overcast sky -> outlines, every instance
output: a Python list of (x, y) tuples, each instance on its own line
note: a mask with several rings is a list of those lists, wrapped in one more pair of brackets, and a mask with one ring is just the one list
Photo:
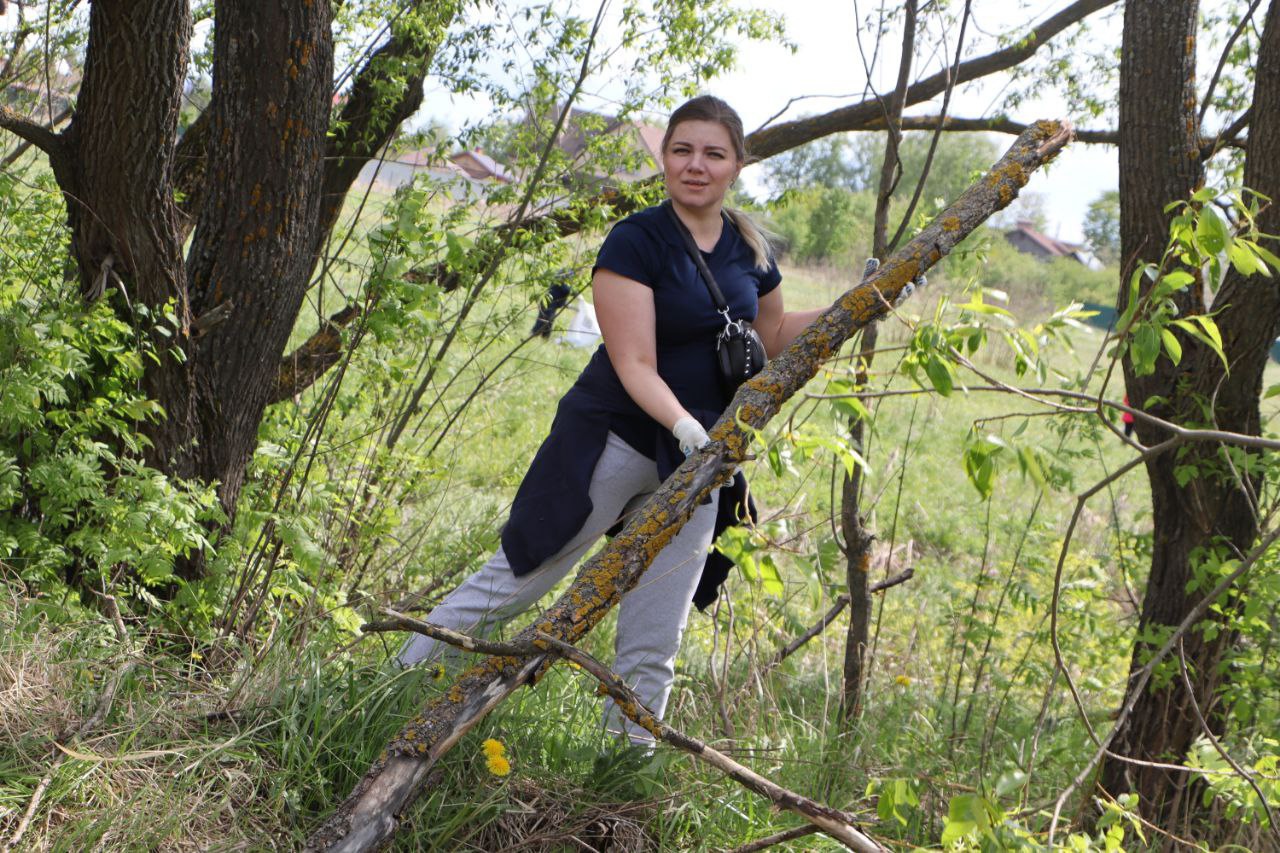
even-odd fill
[[(748, 131), (756, 129), (785, 107), (794, 96), (830, 95), (843, 97), (808, 98), (792, 106), (782, 120), (825, 111), (862, 99), (867, 83), (858, 51), (855, 0), (730, 0), (735, 6), (767, 9), (785, 18), (787, 37), (797, 48), (794, 53), (778, 44), (744, 43), (735, 69), (705, 87), (726, 100), (740, 112)], [(1116, 150), (1112, 147), (1074, 144), (1047, 169), (1035, 173), (1024, 192), (1044, 195), (1050, 234), (1064, 240), (1082, 242), (1081, 223), (1090, 202), (1118, 183)], [(1070, 0), (973, 0), (973, 20), (965, 41), (984, 53), (992, 49), (994, 34), (1021, 32), (1069, 4)], [(976, 81), (956, 91), (949, 113), (972, 119), (1000, 114), (1007, 77), (995, 74), (980, 86)], [(483, 100), (452, 97), (442, 91), (429, 90), (424, 106), (415, 123), (438, 120), (451, 127), (485, 118), (489, 108)], [(875, 66), (883, 76), (872, 81), (878, 92), (893, 88), (900, 31), (889, 33)], [(1009, 113), (1017, 121), (1066, 117), (1066, 105), (1060, 101), (1026, 102)], [(600, 0), (561, 0), (577, 7), (579, 15), (593, 17)], [(743, 179), (749, 192), (760, 190), (758, 168), (745, 171)], [(937, 114), (941, 98), (934, 104), (917, 106), (908, 113)], [(608, 102), (584, 98), (583, 107), (608, 111)], [(1094, 33), (1094, 39), (1119, 38), (1118, 28)], [(878, 7), (879, 0), (860, 0), (862, 15)], [(919, 77), (938, 71), (940, 59), (912, 76)], [(993, 135), (1001, 150), (1012, 142), (1013, 136)], [(955, 33), (948, 33), (945, 48), (953, 54)], [(1092, 128), (1106, 125), (1105, 118), (1080, 124)], [(605, 91), (609, 81), (599, 81)]]
[[(785, 17), (788, 38), (799, 47), (794, 54), (775, 44), (745, 44), (736, 70), (712, 84), (711, 90), (725, 98), (742, 114), (748, 131), (757, 127), (799, 94), (861, 95), (866, 82), (856, 40), (856, 20), (853, 0), (735, 0), (735, 4), (767, 8)], [(1024, 191), (1044, 194), (1053, 236), (1072, 241), (1083, 241), (1080, 225), (1089, 203), (1103, 192), (1118, 185), (1116, 148), (1073, 143), (1050, 167), (1035, 174)], [(973, 5), (978, 25), (988, 32), (1008, 31), (1019, 22), (1040, 21), (1068, 3), (1013, 0), (976, 0)], [(987, 85), (975, 92), (973, 84), (955, 93), (950, 114), (965, 117), (990, 116), (999, 113), (1001, 80), (997, 86)], [(1040, 101), (1021, 105), (1009, 115), (1019, 121), (1065, 117), (1066, 105), (1059, 101)], [(789, 117), (822, 112), (860, 98), (809, 99), (790, 108)], [(882, 92), (892, 88), (897, 71), (896, 46), (886, 45), (889, 60), (877, 63), (884, 76), (872, 82)], [(1002, 149), (1013, 141), (1011, 135), (994, 136)], [(859, 5), (864, 15), (876, 6), (874, 0), (865, 0)], [(918, 107), (907, 112), (936, 114), (937, 104), (928, 109)], [(1101, 118), (1088, 123), (1088, 127), (1102, 126)], [(896, 42), (901, 37), (896, 31), (887, 40)]]

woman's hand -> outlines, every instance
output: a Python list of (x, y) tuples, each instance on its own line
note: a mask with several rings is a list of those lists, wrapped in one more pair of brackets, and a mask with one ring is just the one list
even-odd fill
[[(757, 318), (753, 325), (765, 346), (767, 355), (771, 358), (787, 347), (797, 335), (826, 309), (815, 309), (797, 312), (784, 311), (781, 287), (777, 287), (759, 299)], [(897, 308), (917, 290), (927, 286), (927, 277), (922, 273), (913, 281), (905, 285), (894, 302), (893, 307)], [(875, 258), (869, 258), (865, 263), (862, 277), (863, 281), (877, 270), (880, 264)]]
[(657, 372), (655, 310), (652, 289), (636, 281), (601, 268), (594, 273), (592, 281), (593, 302), (608, 356), (627, 393), (649, 416), (669, 430), (689, 414)]

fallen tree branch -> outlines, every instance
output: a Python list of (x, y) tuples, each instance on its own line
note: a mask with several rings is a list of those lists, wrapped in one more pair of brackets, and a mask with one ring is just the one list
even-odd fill
[[(906, 286), (939, 261), (992, 214), (1012, 202), (1033, 171), (1055, 157), (1071, 138), (1069, 124), (1046, 121), (1037, 123), (1015, 142), (992, 170), (871, 275), (834, 302), (758, 375), (741, 387), (710, 434), (711, 442), (687, 459), (630, 519), (621, 533), (583, 565), (568, 591), (515, 640), (529, 642), (539, 633), (572, 645), (584, 637), (640, 578), (653, 559), (678, 532), (705, 496), (723, 483), (728, 472), (746, 456), (752, 438), (855, 332), (882, 316)], [(335, 812), (308, 839), (307, 850), (366, 851), (381, 845), (395, 832), (400, 816), (419, 794), (421, 785), (435, 762), (494, 707), (552, 663), (548, 654), (526, 659), (513, 656), (492, 656), (462, 673), (445, 695), (434, 699), (391, 743)]]
[(406, 616), (384, 607), (385, 620), (364, 625), (361, 630), (370, 632), (399, 631), (416, 632), (467, 651), (514, 657), (539, 656), (547, 652), (571, 661), (596, 678), (624, 715), (656, 738), (689, 753), (720, 770), (750, 790), (768, 799), (777, 807), (794, 811), (822, 831), (842, 842), (851, 849), (868, 853), (882, 853), (883, 847), (853, 827), (854, 818), (775, 784), (696, 739), (681, 733), (658, 719), (618, 675), (590, 655), (550, 635), (535, 631), (531, 639), (506, 643), (489, 641)]
[(852, 826), (855, 820), (851, 815), (823, 805), (775, 784), (700, 741), (676, 730), (656, 717), (618, 675), (578, 648), (541, 632), (534, 636), (533, 644), (575, 663), (595, 678), (612, 698), (622, 713), (657, 739), (683, 750), (719, 770), (748, 789), (766, 798), (777, 807), (794, 812), (849, 848), (862, 853), (884, 853), (884, 847)]

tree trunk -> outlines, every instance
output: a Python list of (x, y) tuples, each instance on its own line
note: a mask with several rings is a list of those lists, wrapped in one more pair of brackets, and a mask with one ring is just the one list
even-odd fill
[[(875, 535), (866, 525), (860, 501), (864, 471), (858, 466), (842, 483), (841, 529), (845, 540), (846, 580), (850, 604), (850, 616), (844, 652), (841, 716), (847, 721), (856, 717), (861, 711), (871, 613), (869, 566)], [(885, 111), (886, 138), (874, 214), (872, 257), (879, 263), (888, 253), (888, 220), (890, 203), (901, 172), (899, 149), (902, 116), (913, 60), (917, 19), (916, 0), (907, 0), (904, 6), (904, 26), (897, 83)], [(864, 329), (855, 370), (855, 386), (860, 389), (866, 384), (878, 339), (878, 323), (873, 322)], [(856, 417), (850, 427), (850, 445), (865, 457), (865, 421)]]
[(204, 205), (200, 209), (188, 259), (192, 314), (198, 318), (215, 311), (219, 317), (194, 343), (192, 363), (196, 381), (198, 426), (193, 471), (202, 480), (220, 482), (219, 496), (228, 513), (232, 513), (262, 414), (274, 385), (278, 363), (307, 289), (313, 260), (329, 113), (333, 54), (329, 3), (265, 4), (252, 0), (225, 0), (217, 5), (214, 50), (215, 75), (211, 104)]
[[(1126, 7), (1121, 75), (1120, 169), (1122, 254), (1127, 268), (1122, 278), (1120, 309), (1126, 306), (1128, 272), (1138, 260), (1157, 261), (1169, 234), (1165, 204), (1186, 198), (1204, 179), (1198, 156), (1194, 79), (1196, 0), (1130, 0)], [(1179, 454), (1165, 454), (1147, 463), (1153, 510), (1153, 556), (1139, 624), (1139, 636), (1148, 638), (1185, 618), (1212, 584), (1194, 584), (1197, 567), (1210, 552), (1232, 559), (1248, 549), (1258, 533), (1256, 477), (1235, 478), (1224, 466), (1222, 448), (1197, 446)], [(1209, 349), (1189, 340), (1180, 366), (1162, 357), (1153, 375), (1139, 377), (1125, 364), (1128, 399), (1140, 407), (1155, 395), (1163, 398), (1148, 410), (1179, 424), (1258, 434), (1262, 371), (1280, 316), (1275, 279), (1245, 278), (1231, 271), (1213, 304), (1230, 366), (1229, 374)], [(1201, 731), (1180, 678), (1174, 677), (1149, 688), (1139, 699), (1113, 747), (1115, 754), (1148, 762), (1180, 763)], [(1276, 3), (1271, 4), (1260, 53), (1246, 166), (1246, 185), (1273, 196), (1280, 188), (1280, 30)], [(1186, 795), (1188, 774), (1129, 763), (1115, 756), (1104, 763), (1099, 784), (1110, 794), (1138, 792), (1143, 815), (1168, 829), (1177, 831), (1199, 807), (1199, 798)], [(1211, 709), (1234, 635), (1223, 629), (1210, 635), (1192, 631), (1185, 641), (1198, 706)], [(1205, 312), (1205, 305), (1198, 285), (1177, 296), (1182, 316)], [(1130, 672), (1137, 672), (1153, 648), (1149, 641), (1136, 641)], [(1162, 438), (1157, 429), (1139, 420), (1136, 434), (1148, 446)], [(1178, 484), (1177, 467), (1198, 463), (1202, 473), (1183, 486)], [(1258, 224), (1274, 234), (1280, 218), (1274, 205)], [(1210, 724), (1221, 728), (1223, 715), (1209, 714)]]
[(153, 445), (148, 452), (148, 463), (189, 477), (190, 438), (177, 439), (178, 432), (189, 432), (194, 421), (192, 381), (183, 336), (190, 319), (178, 213), (171, 191), (176, 132), (191, 31), (190, 9), (186, 0), (101, 0), (91, 5), (84, 75), (73, 120), (62, 138), (62, 152), (49, 158), (66, 199), (72, 251), (84, 296), (97, 299), (106, 288), (116, 288), (115, 309), (131, 323), (139, 305), (157, 317), (171, 302), (181, 329), (167, 329), (171, 337), (147, 328), (160, 362), (149, 364), (143, 382), (148, 396), (162, 403), (167, 414), (165, 423), (143, 426)]

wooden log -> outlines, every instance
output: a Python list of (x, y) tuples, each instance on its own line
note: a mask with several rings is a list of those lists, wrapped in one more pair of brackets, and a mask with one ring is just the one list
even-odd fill
[[(938, 262), (987, 218), (1013, 201), (1033, 171), (1053, 159), (1071, 139), (1071, 126), (1065, 122), (1039, 121), (1026, 130), (985, 176), (871, 275), (836, 300), (757, 376), (741, 387), (710, 434), (711, 442), (684, 462), (632, 517), (620, 534), (583, 565), (569, 590), (538, 621), (515, 638), (516, 643), (530, 642), (539, 632), (566, 643), (575, 644), (634, 586), (653, 559), (676, 534), (700, 503), (746, 455), (753, 433), (764, 427), (781, 408), (855, 332), (884, 315), (905, 286)], [(305, 849), (319, 851), (364, 851), (378, 848), (393, 836), (402, 813), (413, 803), (434, 763), (487, 714), (520, 686), (533, 680), (554, 658), (550, 654), (529, 658), (492, 656), (461, 673), (445, 695), (434, 699), (393, 739), (343, 803), (310, 836)]]

